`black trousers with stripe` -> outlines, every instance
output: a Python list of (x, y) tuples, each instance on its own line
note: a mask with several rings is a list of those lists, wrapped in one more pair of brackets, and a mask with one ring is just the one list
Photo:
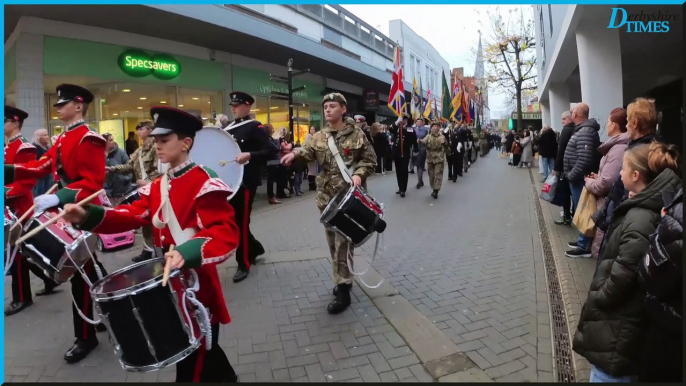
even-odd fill
[(250, 232), (250, 217), (255, 190), (241, 186), (237, 193), (231, 198), (230, 203), (234, 210), (236, 223), (239, 229), (240, 234), (238, 247), (236, 251), (236, 259), (240, 270), (245, 271), (249, 271), (251, 258), (250, 254), (251, 246), (258, 242)]
[(32, 294), (30, 280), (29, 271), (33, 272), (39, 278), (44, 281), (46, 287), (55, 286), (54, 282), (45, 276), (42, 270), (35, 265), (29, 262), (22, 256), (20, 252), (17, 252), (15, 259), (10, 269), (10, 273), (12, 278), (12, 302), (32, 302)]
[[(71, 291), (77, 306), (72, 303), (74, 334), (77, 339), (87, 340), (94, 339), (96, 333), (95, 326), (82, 319), (78, 312), (76, 307), (78, 307), (84, 315), (90, 319), (93, 319), (93, 308), (92, 299), (90, 293), (90, 287), (78, 271), (70, 280), (72, 286)], [(92, 260), (88, 260), (83, 269), (92, 284), (99, 279)], [(94, 254), (95, 261), (100, 269), (103, 277), (108, 275), (104, 267), (97, 258), (97, 255)]]
[(190, 355), (177, 363), (176, 368), (177, 372), (176, 377), (176, 383), (231, 383), (236, 381), (236, 374), (229, 361), (225, 353), (218, 343), (219, 324), (212, 324), (212, 345), (211, 350), (207, 351), (203, 342), (199, 348)]

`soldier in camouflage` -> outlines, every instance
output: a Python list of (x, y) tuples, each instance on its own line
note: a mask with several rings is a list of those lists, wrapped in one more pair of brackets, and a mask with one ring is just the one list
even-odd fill
[(434, 122), (431, 126), (430, 133), (424, 139), (420, 140), (427, 147), (427, 169), (429, 176), (429, 183), (433, 191), (430, 195), (435, 199), (437, 199), (438, 192), (440, 191), (442, 184), (445, 158), (449, 150), (445, 137), (441, 132), (439, 123)]
[[(136, 128), (140, 137), (144, 144), (132, 153), (128, 163), (107, 168), (108, 172), (119, 174), (128, 174), (133, 172), (139, 188), (148, 185), (156, 178), (161, 175), (158, 169), (158, 159), (155, 145), (153, 139), (150, 135), (154, 125), (152, 121), (148, 120), (140, 121)], [(142, 230), (144, 238), (144, 248), (140, 255), (132, 259), (135, 262), (143, 261), (153, 257), (153, 231), (152, 226), (143, 226)]]
[[(367, 177), (373, 174), (376, 166), (376, 154), (362, 129), (356, 128), (354, 119), (344, 117), (347, 110), (347, 102), (343, 95), (336, 93), (330, 93), (325, 96), (322, 103), (325, 117), (327, 124), (322, 130), (316, 133), (300, 148), (296, 149), (282, 158), (282, 163), (289, 166), (296, 157), (308, 162), (316, 160), (322, 167), (322, 172), (316, 177), (317, 191), (316, 203), (321, 213), (332, 198), (342, 190), (346, 190), (350, 187), (345, 180), (327, 143), (329, 134), (333, 136), (347, 169), (352, 169), (351, 184), (362, 187)], [(353, 246), (343, 237), (326, 226), (325, 231), (332, 259), (334, 282), (336, 286), (334, 290), (335, 299), (328, 305), (327, 310), (330, 314), (337, 314), (344, 311), (351, 304), (350, 295), (353, 279), (349, 264), (352, 264)]]

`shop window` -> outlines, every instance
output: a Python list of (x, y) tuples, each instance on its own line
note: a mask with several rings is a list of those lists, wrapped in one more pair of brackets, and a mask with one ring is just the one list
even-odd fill
[(252, 106), (251, 110), (251, 114), (254, 114), (256, 120), (264, 124), (269, 123), (269, 97), (263, 96), (254, 96), (256, 102)]
[(285, 129), (286, 133), (289, 134), (289, 125), (288, 114), (289, 110), (288, 101), (273, 98), (269, 98), (269, 122), (274, 128), (275, 136), (281, 135), (282, 129)]
[(219, 114), (223, 113), (223, 93), (220, 91), (213, 91), (193, 89), (183, 88), (178, 88), (178, 99), (177, 104), (179, 108), (201, 117), (201, 118), (206, 125), (214, 123), (213, 118), (213, 113)]

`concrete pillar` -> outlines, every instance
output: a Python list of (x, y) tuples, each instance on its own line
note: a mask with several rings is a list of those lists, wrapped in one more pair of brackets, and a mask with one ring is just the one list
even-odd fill
[(569, 88), (566, 83), (552, 83), (549, 88), (549, 99), (550, 113), (551, 127), (558, 132), (562, 130), (561, 116), (564, 111), (568, 111), (570, 103)]
[(619, 29), (609, 29), (600, 22), (587, 25), (579, 26), (576, 31), (576, 36), (578, 55), (582, 102), (589, 105), (589, 117), (597, 120), (601, 127), (600, 134), (601, 141), (607, 140), (606, 122), (612, 109), (623, 106), (623, 86), (620, 39), (619, 34)]
[(46, 117), (43, 78), (43, 60), (44, 36), (40, 35), (26, 34), (20, 34), (17, 39), (16, 44), (16, 57), (17, 61), (16, 70), (16, 75), (17, 107), (25, 111), (29, 114), (29, 118), (25, 121), (22, 129), (22, 133), (25, 137), (30, 139), (35, 131), (40, 128), (46, 128)]
[(550, 100), (543, 102), (540, 103), (540, 107), (542, 115), (542, 122), (543, 126), (548, 125), (552, 126), (550, 112), (550, 106), (549, 108)]

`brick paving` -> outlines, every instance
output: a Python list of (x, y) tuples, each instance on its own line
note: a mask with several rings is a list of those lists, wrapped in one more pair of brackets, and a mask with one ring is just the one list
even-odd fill
[[(387, 231), (384, 235), (385, 247), (373, 267), (474, 362), (476, 368), (456, 374), (460, 380), (492, 379), (498, 381), (553, 381), (549, 316), (543, 264), (528, 171), (511, 169), (493, 154), (480, 159), (458, 183), (444, 182), (438, 201), (431, 198), (429, 188), (411, 189), (405, 199), (395, 195), (395, 175), (377, 176), (370, 183), (370, 193), (386, 206)], [(389, 322), (359, 286), (353, 288), (353, 306), (340, 316), (327, 315), (325, 308), (332, 298), (328, 250), (311, 193), (302, 198), (293, 197), (280, 206), (257, 205), (252, 221), (253, 231), (268, 251), (262, 263), (254, 267), (248, 279), (238, 285), (231, 282), (236, 263), (222, 265), (219, 271), (233, 323), (222, 327), (219, 340), (243, 382), (262, 381), (337, 381), (430, 382), (435, 381), (403, 338)], [(146, 374), (126, 373), (120, 368), (105, 334), (99, 334), (101, 344), (90, 357), (75, 365), (66, 365), (61, 357), (73, 341), (68, 283), (59, 295), (35, 299), (36, 304), (20, 314), (6, 318), (6, 381), (114, 381), (147, 382), (173, 381), (174, 368)], [(127, 265), (137, 249), (107, 254), (103, 259), (109, 270)], [(369, 241), (360, 253), (369, 257), (374, 245)], [(9, 284), (5, 284), (5, 302), (9, 297)], [(34, 291), (42, 286), (34, 281)]]

